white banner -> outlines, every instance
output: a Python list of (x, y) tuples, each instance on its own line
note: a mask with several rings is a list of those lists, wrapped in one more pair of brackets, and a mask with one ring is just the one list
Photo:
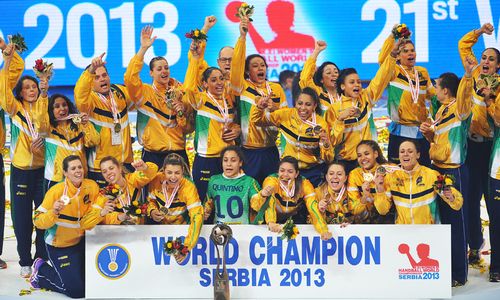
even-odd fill
[[(285, 299), (330, 298), (451, 298), (451, 242), (449, 225), (352, 225), (344, 228), (334, 225), (329, 226), (334, 236), (330, 241), (321, 241), (313, 226), (299, 225), (300, 235), (290, 242), (282, 241), (277, 234), (270, 233), (266, 226), (233, 225), (233, 239), (227, 247), (227, 261), (231, 298), (281, 298)], [(197, 245), (190, 253), (183, 265), (177, 264), (174, 258), (163, 253), (163, 244), (167, 241), (187, 234), (188, 225), (141, 225), (135, 226), (99, 226), (86, 234), (86, 298), (182, 298), (213, 299), (213, 281), (217, 260), (217, 252), (209, 237), (212, 226), (204, 226)]]

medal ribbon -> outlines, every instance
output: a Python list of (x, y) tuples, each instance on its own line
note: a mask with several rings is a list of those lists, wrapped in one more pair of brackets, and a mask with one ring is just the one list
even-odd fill
[[(64, 184), (63, 197), (68, 197), (67, 195), (68, 189), (68, 187), (66, 179), (65, 178)], [(73, 199), (79, 195), (81, 187), (79, 189), (78, 187), (76, 194), (71, 197), (70, 198), (69, 196), (69, 200)]]
[(410, 92), (412, 98), (414, 103), (416, 104), (418, 102), (419, 92), (420, 83), (419, 80), (418, 72), (414, 66), (413, 70), (414, 68), (414, 75), (416, 84), (414, 85), (413, 86), (413, 82), (408, 73), (404, 68), (400, 66), (401, 70), (403, 71), (405, 75), (408, 80)]
[(266, 91), (267, 89), (267, 94), (261, 89), (258, 87), (256, 83), (249, 79), (247, 80), (252, 83), (259, 94), (263, 97), (264, 97), (268, 96), (272, 94), (272, 90), (267, 80), (265, 81)]
[(344, 184), (338, 194), (335, 200), (334, 201), (338, 203), (342, 198), (346, 190), (346, 185)]
[[(450, 107), (450, 106), (456, 102), (456, 99), (455, 99), (449, 103), (441, 112), (441, 113), (436, 120), (432, 122), (431, 126), (435, 126), (436, 125), (443, 119), (443, 115), (444, 111)], [(432, 118), (431, 119), (432, 121)]]
[(335, 102), (341, 101), (341, 96), (339, 95), (337, 95), (336, 99), (334, 99), (330, 92), (329, 92), (325, 89), (327, 93), (328, 97), (330, 101), (330, 104), (337, 103)]
[(212, 100), (218, 109), (223, 119), (225, 124), (229, 123), (229, 110), (224, 96), (224, 94), (222, 98), (224, 107), (222, 107), (211, 93), (207, 91), (207, 96)]
[(167, 186), (166, 181), (163, 181), (162, 184), (162, 191), (165, 197), (165, 207), (170, 208), (171, 205), (180, 187), (180, 184), (177, 184), (170, 195), (168, 195), (167, 190)]
[[(280, 179), (280, 187), (284, 192), (287, 197), (291, 199), (294, 197), (295, 189), (295, 180), (290, 179), (288, 182), (288, 186), (290, 184), (290, 181), (292, 181), (292, 185), (290, 189), (289, 190), (287, 185), (286, 187), (283, 183)], [(290, 201), (286, 201), (286, 213), (288, 210), (288, 202)]]
[(119, 124), (118, 114), (119, 116), (119, 114), (116, 102), (114, 98), (113, 92), (110, 89), (109, 96), (110, 94), (110, 98), (109, 102), (108, 100), (105, 96), (101, 94), (96, 92), (96, 93), (100, 99), (111, 111), (113, 115), (113, 118), (114, 124)]
[[(37, 139), (39, 136), (38, 132), (36, 130), (29, 114), (28, 111), (25, 110), (23, 106), (23, 109), (25, 117), (29, 131), (32, 137), (32, 139)], [(31, 104), (30, 105), (31, 107)]]

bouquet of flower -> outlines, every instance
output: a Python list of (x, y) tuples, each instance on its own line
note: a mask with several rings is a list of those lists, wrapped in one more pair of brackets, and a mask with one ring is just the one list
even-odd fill
[(140, 202), (136, 200), (135, 200), (129, 205), (124, 207), (125, 210), (127, 215), (134, 217), (144, 217), (147, 215), (147, 211), (148, 203), (146, 202)]
[[(239, 8), (237, 10), (236, 17), (240, 18), (240, 19), (244, 17), (248, 17), (249, 21), (251, 22), (254, 20), (250, 17), (253, 15), (254, 11), (254, 6), (252, 5), (248, 5), (247, 3), (243, 2)], [(245, 28), (245, 32), (246, 31), (249, 29)]]
[(164, 245), (164, 252), (168, 255), (175, 255), (180, 254), (184, 256), (189, 252), (189, 251), (188, 247), (184, 245), (179, 236), (175, 240), (171, 240), (167, 241)]
[(398, 24), (394, 26), (392, 30), (392, 33), (395, 39), (402, 39), (400, 38), (406, 39), (410, 37), (411, 35), (411, 33), (407, 27), (406, 24)]
[(46, 60), (45, 62), (40, 58), (35, 61), (35, 65), (33, 69), (35, 73), (38, 78), (45, 77), (48, 79), (50, 79), (53, 73), (53, 63), (48, 63)]
[(100, 189), (100, 194), (104, 196), (110, 200), (114, 200), (116, 199), (122, 194), (120, 188), (117, 184), (109, 184), (109, 185), (105, 187)]
[[(173, 103), (175, 102), (173, 101), (181, 101), (182, 97), (184, 94), (184, 92), (179, 88), (171, 88), (166, 91), (166, 104), (169, 109), (174, 109)], [(183, 115), (182, 111), (179, 111), (178, 114), (181, 118)]]
[(489, 75), (484, 74), (480, 74), (478, 79), (476, 83), (476, 89), (480, 92), (482, 93), (482, 90), (487, 89), (485, 88), (489, 89), (491, 94), (495, 95), (497, 89), (500, 85), (500, 81), (498, 80), (498, 76), (497, 74)]
[(433, 187), (433, 188), (437, 190), (439, 194), (442, 194), (445, 189), (452, 187), (455, 181), (455, 179), (452, 175), (446, 174), (444, 175), (438, 175), (437, 180), (434, 182)]
[(299, 231), (297, 227), (294, 223), (291, 217), (285, 222), (281, 231), (282, 235), (279, 237), (283, 240), (285, 240), (286, 238), (287, 241), (295, 239), (299, 233)]
[(193, 40), (196, 42), (205, 41), (207, 40), (208, 36), (200, 30), (199, 29), (195, 29), (185, 34), (185, 37)]
[(240, 18), (240, 19), (244, 17), (248, 17), (250, 22), (251, 22), (254, 20), (250, 17), (253, 15), (254, 11), (254, 6), (252, 5), (246, 4), (248, 3), (243, 2), (239, 8), (237, 10), (236, 17)]
[(15, 45), (16, 50), (20, 52), (21, 53), (29, 49), (27, 48), (24, 37), (18, 33), (16, 34), (11, 36), (10, 34), (8, 37), (9, 41)]
[(325, 220), (327, 224), (341, 224), (347, 222), (349, 222), (348, 221), (345, 216), (342, 212), (339, 212), (336, 214), (327, 213), (326, 216)]

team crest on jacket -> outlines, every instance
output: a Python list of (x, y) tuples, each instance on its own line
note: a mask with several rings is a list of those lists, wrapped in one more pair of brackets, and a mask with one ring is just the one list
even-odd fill
[(418, 186), (422, 186), (424, 185), (423, 181), (423, 177), (421, 176), (419, 176), (416, 181), (416, 185)]

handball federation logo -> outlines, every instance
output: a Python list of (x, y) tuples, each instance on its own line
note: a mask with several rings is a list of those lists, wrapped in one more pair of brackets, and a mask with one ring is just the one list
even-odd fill
[(120, 278), (126, 275), (130, 268), (131, 261), (130, 260), (130, 255), (126, 249), (122, 246), (118, 244), (108, 244), (101, 248), (98, 252), (96, 256), (96, 267), (99, 273), (104, 277), (108, 279), (115, 280)]
[(399, 252), (407, 257), (411, 268), (399, 268), (399, 279), (408, 280), (436, 280), (440, 278), (439, 267), (439, 261), (430, 257), (430, 245), (423, 243), (417, 245), (416, 249), (417, 251), (418, 261), (414, 258), (410, 252), (410, 248), (408, 244), (403, 243), (398, 246)]

